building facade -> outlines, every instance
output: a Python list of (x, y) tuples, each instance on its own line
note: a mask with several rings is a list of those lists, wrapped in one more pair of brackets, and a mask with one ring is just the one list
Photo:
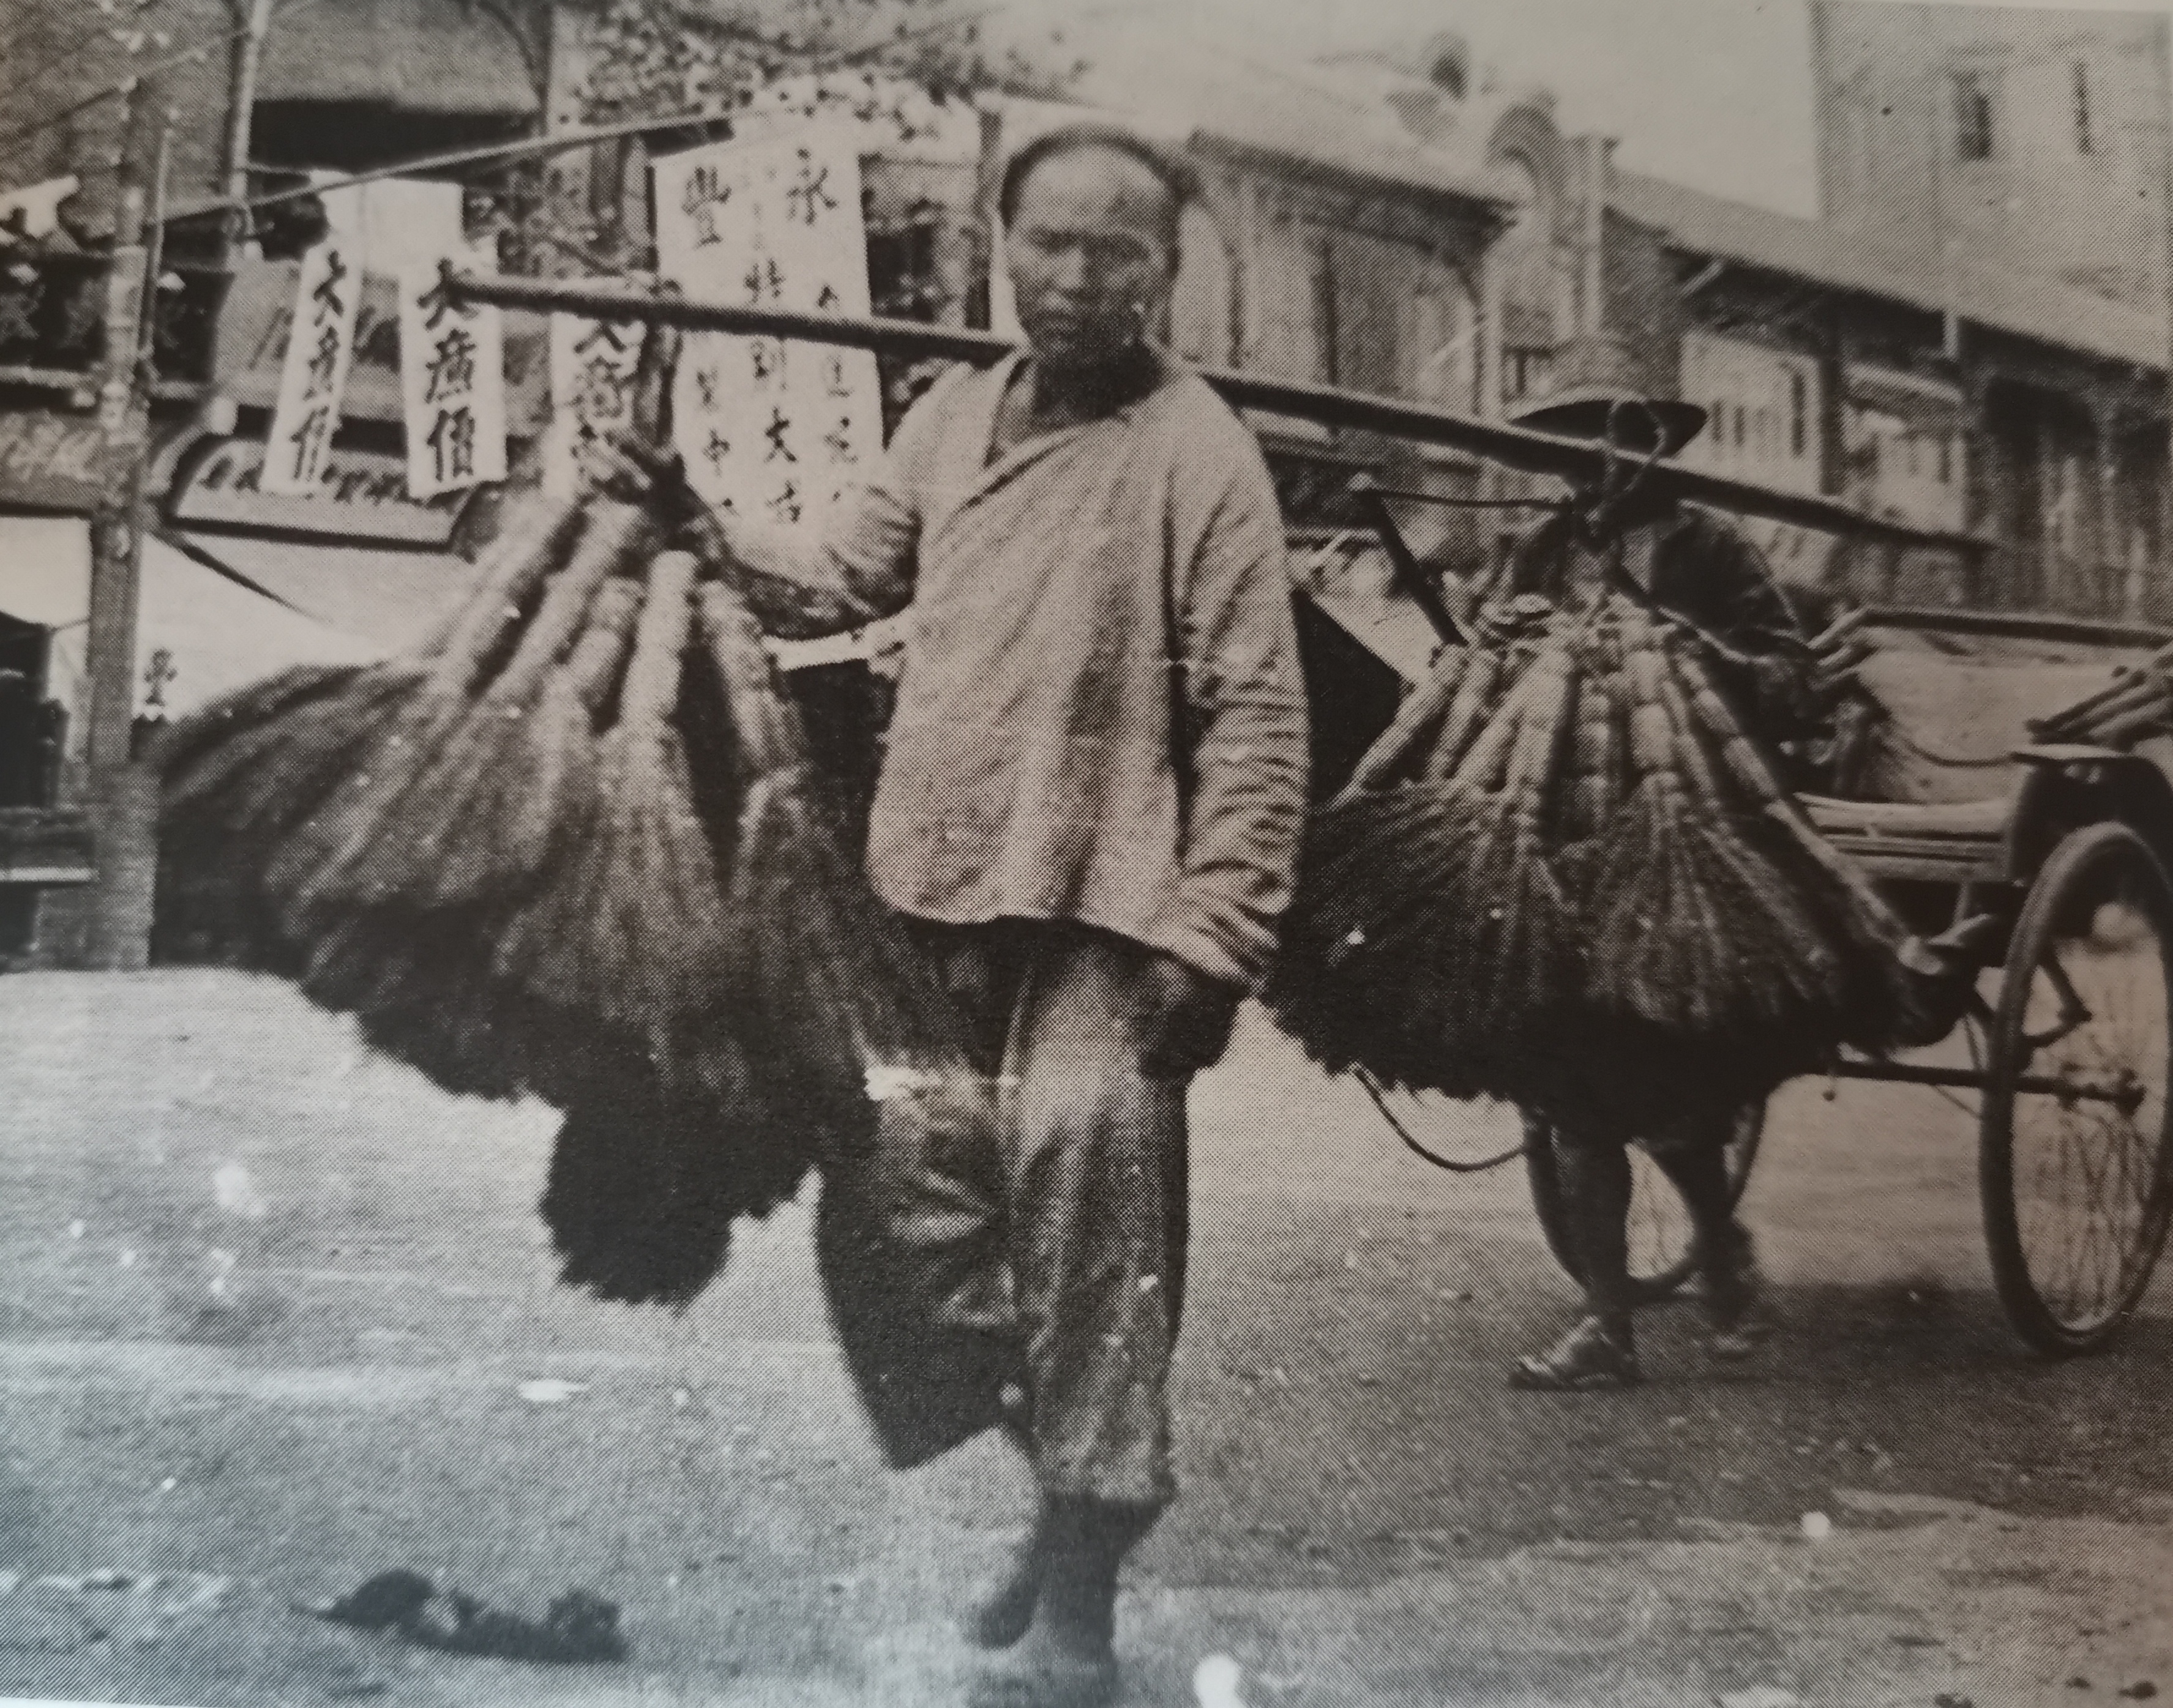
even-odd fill
[(1815, 139), (1823, 218), (1837, 230), (1905, 241), (1939, 262), (1995, 260), (2139, 307), (2162, 310), (2167, 285), (2166, 138), (2169, 109), (2167, 18), (2146, 13), (1813, 0)]

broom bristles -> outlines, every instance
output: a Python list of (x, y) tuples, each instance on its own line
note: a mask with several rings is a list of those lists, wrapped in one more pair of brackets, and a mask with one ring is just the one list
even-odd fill
[(1312, 825), (1269, 1002), (1283, 1026), (1330, 1069), (1361, 1065), (1388, 1082), (1607, 1113), (1664, 1110), (1666, 1075), (1678, 1064), (1748, 1097), (1813, 1064), (1846, 1032), (1867, 1001), (1887, 1011), (1898, 973), (1879, 940), (1890, 916), (1866, 917), (1849, 882), (1756, 786), (1771, 782), (1695, 659), (1675, 653), (1664, 630), (1627, 598), (1613, 595), (1594, 613), (1559, 616), (1549, 634), (1491, 672), (1511, 686), (1480, 693), (1491, 673), (1475, 660), (1419, 774), (1437, 780), (1337, 801)]

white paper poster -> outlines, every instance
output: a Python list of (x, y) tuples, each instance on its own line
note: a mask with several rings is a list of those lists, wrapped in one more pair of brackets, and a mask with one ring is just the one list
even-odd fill
[(644, 338), (640, 326), (593, 321), (563, 314), (551, 315), (549, 362), (552, 416), (543, 449), (542, 487), (550, 496), (571, 497), (578, 491), (583, 453), (597, 438), (629, 428), (633, 421), (635, 400), (634, 378)]
[[(654, 162), (661, 273), (688, 294), (779, 309), (865, 316), (870, 311), (857, 127), (818, 126), (689, 151)], [(872, 353), (715, 333), (687, 337), (674, 382), (673, 411), (677, 443), (695, 491), (710, 504), (782, 525), (812, 523), (860, 483), (882, 450), (880, 380)]]
[(280, 390), (268, 438), (270, 450), (261, 482), (264, 491), (291, 496), (316, 490), (337, 423), (353, 353), (356, 316), (360, 303), (364, 245), (359, 198), (353, 191), (326, 195), (329, 234), (304, 256)]
[[(413, 261), (399, 275), (400, 333), (408, 492), (416, 501), (505, 478), (507, 464), (502, 314), (493, 306), (455, 304), (445, 293), (438, 259)], [(490, 272), (485, 256), (466, 251), (445, 257), (461, 271)]]
[(463, 236), (465, 191), (459, 184), (420, 180), (386, 179), (361, 185), (363, 214), (367, 234), (366, 270), (375, 275), (398, 277), (412, 266), (462, 251), (466, 246)]

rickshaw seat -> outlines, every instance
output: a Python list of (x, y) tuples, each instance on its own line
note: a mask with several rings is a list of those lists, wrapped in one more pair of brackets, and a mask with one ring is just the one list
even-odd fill
[(2016, 807), (2011, 795), (1955, 803), (1867, 802), (1813, 796), (1798, 797), (1814, 823), (1837, 850), (1875, 880), (1896, 880), (1946, 884), (1999, 881), (2007, 876), (2008, 830)]
[(2011, 795), (1957, 803), (1928, 803), (1848, 800), (1804, 795), (1798, 800), (1820, 830), (1875, 837), (1882, 833), (1906, 836), (1986, 838), (2003, 836), (2015, 807)]

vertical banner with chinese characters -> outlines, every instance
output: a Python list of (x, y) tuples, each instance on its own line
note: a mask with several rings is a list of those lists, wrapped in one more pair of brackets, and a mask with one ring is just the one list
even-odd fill
[[(764, 307), (864, 316), (870, 310), (857, 127), (825, 124), (689, 151), (654, 163), (660, 272), (687, 292)], [(686, 339), (674, 385), (673, 412), (677, 444), (695, 490), (709, 503), (781, 524), (812, 523), (860, 483), (882, 448), (880, 382), (873, 353), (763, 338), (704, 333)]]
[(542, 481), (544, 491), (552, 496), (571, 497), (578, 491), (581, 460), (585, 448), (597, 438), (628, 429), (633, 423), (635, 398), (634, 378), (644, 336), (639, 326), (588, 321), (574, 315), (554, 314), (550, 319), (551, 421), (544, 440)]
[[(495, 307), (454, 304), (443, 288), (444, 272), (437, 260), (412, 262), (399, 275), (400, 335), (408, 493), (416, 500), (506, 478), (507, 463), (502, 316)], [(471, 252), (445, 257), (463, 271), (489, 272), (487, 256)]]
[(293, 496), (316, 490), (337, 427), (353, 353), (357, 311), (360, 304), (364, 239), (359, 192), (349, 190), (325, 195), (329, 234), (304, 256), (278, 397), (269, 434), (269, 454), (260, 484), (266, 492)]

